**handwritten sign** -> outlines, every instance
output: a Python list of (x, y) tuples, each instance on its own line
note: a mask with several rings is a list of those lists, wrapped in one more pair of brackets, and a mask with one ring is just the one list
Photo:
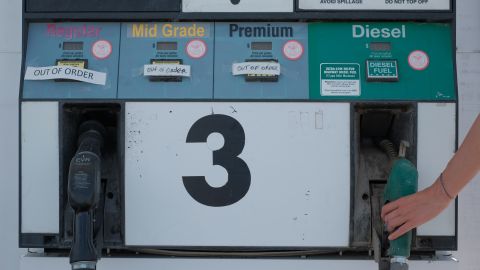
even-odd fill
[(269, 62), (244, 62), (242, 63), (234, 63), (232, 66), (232, 72), (234, 76), (243, 75), (280, 75), (281, 71), (281, 67), (279, 63)]
[(190, 77), (191, 75), (191, 67), (190, 65), (168, 64), (152, 64), (150, 65), (145, 65), (144, 68), (144, 76), (157, 76), (178, 77)]

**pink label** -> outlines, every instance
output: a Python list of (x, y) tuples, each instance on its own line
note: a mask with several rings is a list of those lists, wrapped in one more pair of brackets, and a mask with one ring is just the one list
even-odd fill
[(299, 41), (295, 40), (291, 40), (286, 42), (283, 48), (283, 53), (286, 58), (293, 61), (299, 59), (303, 56), (304, 52), (304, 48), (302, 44)]
[(207, 52), (207, 44), (202, 40), (198, 39), (194, 39), (194, 40), (189, 41), (186, 46), (186, 51), (188, 56), (192, 58), (197, 59), (201, 58), (205, 56)]
[(92, 53), (94, 56), (96, 58), (100, 60), (107, 59), (111, 54), (113, 49), (111, 44), (109, 41), (105, 40), (97, 40), (92, 46)]
[(80, 38), (91, 38), (100, 37), (101, 27), (97, 27), (92, 25), (72, 26), (63, 26), (59, 24), (52, 23), (47, 25), (47, 36), (52, 37), (59, 37), (67, 39)]
[(415, 70), (421, 71), (426, 69), (429, 65), (430, 64), (430, 60), (428, 54), (425, 52), (420, 50), (416, 50), (412, 52), (411, 52), (408, 58), (409, 66)]

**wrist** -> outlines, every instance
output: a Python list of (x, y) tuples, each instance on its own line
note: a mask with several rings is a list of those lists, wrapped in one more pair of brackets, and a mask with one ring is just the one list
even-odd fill
[(455, 197), (451, 197), (447, 190), (446, 190), (444, 185), (442, 182), (444, 181), (440, 178), (443, 176), (441, 176), (432, 184), (431, 188), (436, 199), (438, 199), (442, 201), (443, 202), (450, 203), (454, 198)]

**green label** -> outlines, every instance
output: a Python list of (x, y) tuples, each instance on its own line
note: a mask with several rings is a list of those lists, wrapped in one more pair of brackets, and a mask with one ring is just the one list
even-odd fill
[[(349, 100), (436, 101), (456, 101), (455, 76), (451, 24), (445, 23), (384, 22), (319, 22), (309, 24), (309, 61), (310, 99), (317, 100)], [(350, 63), (357, 64), (359, 80), (353, 80), (344, 75), (326, 72), (327, 63), (336, 63), (345, 67), (351, 67)]]
[(367, 79), (370, 81), (377, 81), (398, 80), (398, 65), (396, 60), (367, 60)]
[(320, 91), (322, 96), (360, 96), (360, 65), (355, 63), (322, 63), (320, 66), (321, 87)]

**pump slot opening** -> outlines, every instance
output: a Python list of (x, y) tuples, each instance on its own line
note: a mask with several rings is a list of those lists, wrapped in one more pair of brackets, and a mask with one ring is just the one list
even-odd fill
[(101, 175), (102, 181), (102, 188), (100, 202), (95, 213), (98, 224), (102, 223), (103, 226), (95, 226), (96, 233), (95, 237), (96, 241), (102, 241), (99, 246), (105, 248), (111, 248), (120, 247), (124, 244), (123, 215), (123, 165), (121, 159), (123, 150), (122, 145), (123, 137), (122, 110), (121, 104), (105, 103), (65, 103), (60, 105), (60, 167), (61, 171), (60, 186), (60, 210), (62, 214), (60, 220), (60, 224), (62, 229), (61, 236), (61, 245), (65, 248), (69, 248), (73, 239), (73, 231), (74, 213), (68, 202), (68, 196), (67, 192), (69, 163), (77, 148), (78, 132), (78, 128), (81, 123), (90, 120), (96, 120), (105, 126), (107, 132), (105, 136), (102, 160), (102, 171)]
[(353, 202), (352, 227), (351, 242), (354, 247), (372, 249), (373, 247), (372, 227), (379, 225), (377, 224), (372, 224), (373, 220), (380, 220), (372, 215), (379, 214), (379, 209), (372, 209), (383, 206), (370, 200), (365, 200), (365, 194), (369, 194), (370, 198), (377, 198), (380, 191), (376, 190), (375, 194), (372, 194), (372, 184), (387, 180), (390, 168), (390, 159), (385, 150), (379, 146), (380, 141), (387, 139), (393, 144), (394, 148), (397, 153), (401, 141), (407, 141), (410, 145), (406, 153), (406, 158), (416, 164), (416, 145), (417, 111), (416, 105), (412, 103), (358, 103), (353, 105), (353, 134), (354, 156), (353, 163), (355, 175), (354, 176), (354, 190), (352, 200)]

